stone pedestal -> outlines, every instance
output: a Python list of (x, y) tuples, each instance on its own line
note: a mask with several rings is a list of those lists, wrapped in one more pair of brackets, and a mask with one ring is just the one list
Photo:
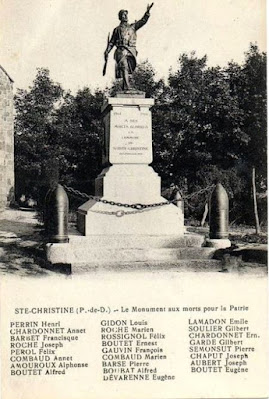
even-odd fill
[[(151, 110), (154, 100), (144, 98), (141, 93), (126, 93), (120, 98), (120, 93), (115, 97), (109, 98), (103, 108), (104, 131), (103, 154), (103, 170), (95, 181), (95, 195), (99, 200), (89, 200), (78, 209), (78, 230), (69, 235), (69, 242), (60, 244), (50, 243), (46, 245), (47, 260), (52, 264), (72, 264), (72, 273), (78, 270), (87, 271), (97, 267), (107, 267), (116, 268), (120, 265), (125, 268), (132, 268), (142, 264), (144, 268), (155, 267), (161, 264), (165, 269), (173, 264), (177, 267), (197, 264), (205, 266), (211, 262), (215, 249), (202, 247), (204, 243), (204, 237), (199, 235), (185, 233), (183, 209), (167, 202), (161, 195), (161, 179), (149, 164), (152, 162), (152, 123)], [(125, 205), (147, 204), (152, 206), (144, 209), (136, 209)]]
[[(82, 205), (78, 210), (78, 229), (84, 236), (97, 235), (155, 235), (160, 236), (173, 235), (182, 236), (184, 232), (184, 217), (181, 209), (172, 204), (167, 205), (159, 205), (168, 202), (161, 195), (161, 179), (149, 164), (153, 161), (152, 150), (152, 119), (150, 107), (154, 104), (154, 100), (131, 96), (133, 97), (114, 97), (108, 99), (102, 110), (105, 130), (103, 152), (103, 161), (104, 169), (97, 178), (95, 184), (95, 195), (104, 200), (112, 201), (118, 204), (117, 206), (91, 200)], [(119, 204), (159, 204), (154, 207), (141, 210), (125, 207)]]

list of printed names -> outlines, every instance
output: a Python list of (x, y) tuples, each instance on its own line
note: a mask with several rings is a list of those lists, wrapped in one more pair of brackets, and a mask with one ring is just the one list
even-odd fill
[[(178, 379), (176, 355), (185, 366), (185, 370), (192, 374), (218, 373), (244, 375), (254, 368), (258, 342), (261, 338), (248, 317), (248, 307), (231, 305), (227, 307), (178, 307), (164, 308), (154, 307), (141, 309), (137, 307), (114, 309), (118, 316), (107, 313), (105, 308), (85, 310), (82, 306), (77, 314), (90, 314), (97, 319), (81, 328), (74, 328), (60, 320), (52, 322), (45, 320), (27, 321), (11, 320), (9, 324), (9, 337), (10, 343), (9, 354), (10, 376), (26, 376), (41, 375), (50, 376), (69, 374), (73, 371), (91, 370), (93, 365), (102, 381), (169, 381)], [(161, 323), (147, 313), (177, 313), (176, 318), (184, 316), (179, 323)]]
[[(72, 351), (72, 343), (81, 341), (81, 337), (88, 333), (86, 328), (77, 328), (63, 327), (60, 320), (56, 322), (38, 321), (25, 322), (17, 321), (12, 321), (10, 324), (10, 375), (15, 376), (44, 375), (63, 375), (74, 369), (81, 369), (89, 367), (87, 354), (85, 354), (85, 361), (77, 360), (76, 355), (71, 355)], [(61, 353), (67, 353), (64, 355)]]
[(102, 320), (100, 324), (102, 352), (102, 358), (103, 380), (108, 381), (144, 380), (145, 381), (153, 380), (166, 381), (175, 379), (175, 375), (171, 374), (171, 370), (168, 369), (169, 365), (169, 355), (165, 352), (164, 343), (167, 337), (163, 332), (151, 326), (149, 322), (144, 319), (139, 320), (121, 319), (116, 320)]

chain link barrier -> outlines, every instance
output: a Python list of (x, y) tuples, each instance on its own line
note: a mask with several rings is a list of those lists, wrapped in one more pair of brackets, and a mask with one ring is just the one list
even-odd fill
[(65, 185), (63, 185), (64, 189), (71, 195), (78, 198), (83, 199), (90, 200), (88, 199), (94, 200), (97, 202), (99, 202), (110, 205), (115, 206), (134, 209), (137, 210), (142, 210), (148, 208), (153, 208), (168, 205), (174, 201), (160, 202), (161, 203), (143, 204), (139, 203), (131, 204), (124, 203), (112, 201), (101, 198), (97, 196), (89, 195), (85, 193), (81, 193), (81, 192)]
[(182, 196), (183, 200), (188, 200), (194, 198), (195, 196), (199, 196), (200, 194), (204, 194), (205, 192), (209, 192), (208, 193), (212, 191), (215, 186), (214, 184), (211, 185), (205, 188), (201, 189), (196, 192), (193, 193), (186, 196)]
[[(149, 204), (144, 204), (138, 203), (130, 204), (112, 201), (100, 198), (101, 197), (86, 194), (79, 191), (63, 184), (64, 189), (72, 196), (80, 199), (89, 200), (93, 200), (97, 202), (101, 202), (101, 203), (119, 207), (130, 208), (138, 211), (155, 208), (172, 204), (175, 204), (180, 201), (188, 201), (196, 196), (198, 196), (206, 192), (210, 192), (215, 186), (211, 185), (203, 189), (201, 189), (194, 193), (184, 196), (181, 195), (182, 198), (178, 199), (168, 200), (166, 202), (162, 202)], [(111, 214), (115, 215), (119, 217), (130, 214), (135, 212), (127, 212), (120, 210), (116, 212), (106, 212), (107, 214)]]

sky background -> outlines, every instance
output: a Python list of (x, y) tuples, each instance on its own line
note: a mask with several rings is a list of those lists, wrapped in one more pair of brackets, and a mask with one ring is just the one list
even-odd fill
[[(103, 57), (107, 42), (107, 37), (119, 23), (118, 12), (122, 8), (129, 10), (129, 23), (141, 18), (146, 10), (148, 2), (141, 0), (0, 0), (0, 62), (15, 82), (14, 88), (26, 88), (31, 85), (36, 73), (36, 67), (48, 67), (53, 80), (58, 82), (66, 89), (71, 89), (74, 93), (85, 86), (103, 88), (110, 83), (114, 77), (114, 50), (110, 53), (106, 77), (102, 77)], [(244, 61), (244, 53), (248, 50), (250, 42), (257, 43), (261, 51), (266, 51), (265, 14), (266, 0), (155, 0), (148, 23), (139, 31), (137, 40), (138, 62), (148, 59), (156, 71), (159, 78), (168, 76), (169, 68), (176, 69), (179, 55), (185, 52), (189, 53), (194, 50), (199, 58), (207, 54), (209, 66), (225, 66), (231, 60), (241, 63)]]

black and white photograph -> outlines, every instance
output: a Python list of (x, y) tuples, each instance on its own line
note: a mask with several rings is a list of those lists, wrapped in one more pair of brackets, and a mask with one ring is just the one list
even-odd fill
[(267, 85), (266, 0), (157, 0), (153, 2), (126, 0), (1, 0), (0, 7), (0, 335), (1, 399), (169, 399), (268, 398), (268, 348), (267, 189)]

